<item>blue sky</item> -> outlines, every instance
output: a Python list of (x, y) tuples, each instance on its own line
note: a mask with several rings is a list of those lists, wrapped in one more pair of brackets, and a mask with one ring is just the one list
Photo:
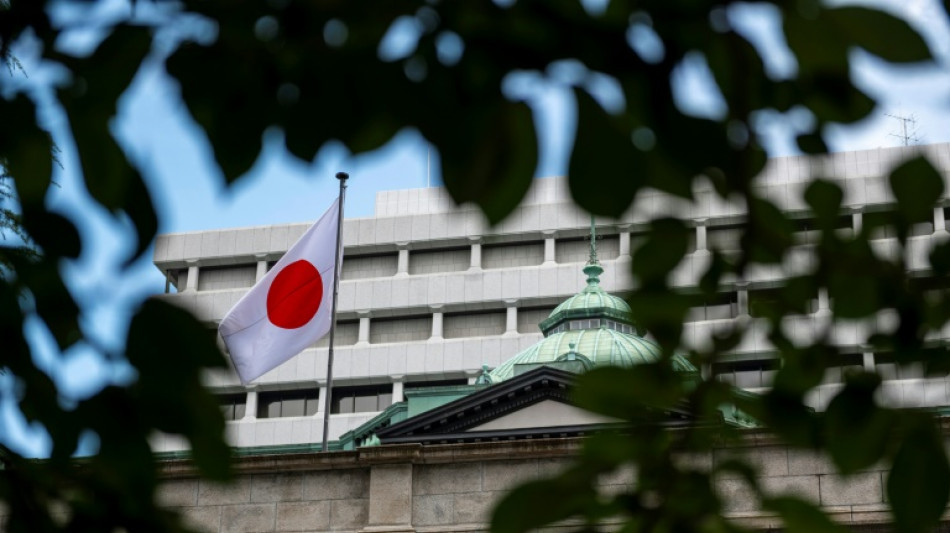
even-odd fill
[[(175, 86), (154, 61), (141, 71), (122, 100), (114, 129), (125, 150), (140, 163), (159, 210), (162, 233), (316, 220), (336, 192), (335, 172), (343, 170), (351, 174), (346, 207), (347, 217), (371, 215), (376, 191), (438, 185), (438, 156), (415, 131), (402, 131), (389, 145), (370, 155), (353, 158), (340, 146), (326, 146), (313, 163), (300, 162), (284, 152), (275, 133), (250, 173), (228, 190), (210, 154), (208, 142), (186, 113)], [(62, 150), (62, 168), (57, 171), (57, 188), (50, 194), (49, 203), (78, 223), (86, 244), (82, 258), (62, 267), (73, 291), (84, 307), (84, 329), (101, 344), (112, 350), (120, 350), (127, 320), (140, 299), (163, 289), (163, 278), (147, 258), (124, 271), (120, 265), (131, 246), (131, 228), (92, 203), (82, 184), (74, 148), (65, 132), (65, 119), (55, 106), (46, 106), (42, 116)], [(936, 0), (870, 1), (905, 16), (925, 35), (938, 57), (939, 64), (934, 68), (893, 67), (856, 50), (854, 76), (860, 86), (879, 99), (883, 106), (863, 123), (829, 130), (830, 147), (836, 151), (895, 146), (898, 123), (886, 114), (915, 115), (923, 143), (950, 141), (950, 24)], [(573, 138), (574, 110), (567, 85), (578, 79), (578, 67), (564, 62), (542, 75), (524, 75), (507, 81), (506, 88), (510, 97), (527, 100), (535, 110), (541, 138), (541, 158), (536, 176), (564, 175)], [(65, 354), (57, 354), (41, 324), (34, 321), (27, 327), (39, 359), (62, 388), (65, 398), (81, 398), (97, 391), (103, 383), (128, 379), (128, 369), (104, 363), (100, 354), (86, 346), (78, 346)], [(777, 35), (778, 20), (758, 4), (745, 4), (729, 13), (730, 21), (767, 54), (769, 72), (778, 77), (794, 74), (795, 64)], [(13, 405), (16, 389), (9, 376), (0, 376), (0, 441), (31, 454), (44, 454), (50, 445), (44, 433), (27, 427)], [(710, 88), (710, 77), (700, 61), (685, 65), (676, 76), (678, 105), (694, 114), (715, 116), (722, 100)], [(19, 76), (5, 87), (27, 90), (46, 102), (59, 73), (54, 68), (38, 63), (36, 51), (30, 43), (21, 43), (16, 51), (30, 77)], [(772, 156), (794, 155), (793, 133), (809, 120), (804, 112), (762, 116), (763, 139)], [(61, 13), (63, 18), (79, 17), (106, 22), (127, 14), (126, 0), (110, 0), (94, 13)], [(90, 50), (102, 34), (94, 28), (69, 34), (59, 46), (73, 50)], [(611, 84), (594, 79), (590, 86), (605, 105), (617, 104)], [(431, 175), (427, 175), (427, 158), (431, 156)], [(597, 9), (597, 1), (588, 1), (589, 8)], [(649, 48), (649, 41), (634, 43)]]

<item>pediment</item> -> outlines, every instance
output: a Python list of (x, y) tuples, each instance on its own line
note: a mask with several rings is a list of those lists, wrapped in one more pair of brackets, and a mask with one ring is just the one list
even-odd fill
[(535, 428), (547, 428), (620, 423), (620, 420), (615, 419), (596, 414), (566, 403), (551, 399), (547, 399), (535, 403), (518, 410), (513, 411), (466, 430), (470, 432), (508, 430)]
[[(576, 375), (556, 368), (543, 366), (380, 430), (376, 435), (382, 444), (410, 443), (441, 443), (480, 442), (528, 438), (573, 437), (608, 428), (623, 428), (623, 422), (587, 412), (571, 404), (569, 394)], [(669, 411), (669, 425), (687, 425), (695, 418), (684, 410)]]

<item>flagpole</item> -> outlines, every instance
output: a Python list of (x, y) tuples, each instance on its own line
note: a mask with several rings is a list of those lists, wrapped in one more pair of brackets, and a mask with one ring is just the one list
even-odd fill
[(328, 356), (325, 400), (324, 411), (322, 445), (322, 451), (328, 451), (328, 431), (333, 379), (334, 335), (336, 326), (337, 306), (340, 279), (342, 267), (341, 262), (341, 255), (343, 247), (342, 237), (344, 204), (345, 199), (346, 181), (350, 176), (344, 172), (337, 172), (336, 177), (340, 183), (336, 254), (335, 256), (334, 283)]

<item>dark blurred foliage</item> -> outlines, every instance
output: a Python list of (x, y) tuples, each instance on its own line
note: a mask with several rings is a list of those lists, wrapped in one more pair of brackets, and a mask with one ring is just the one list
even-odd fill
[[(552, 65), (569, 59), (585, 67), (573, 89), (577, 105), (577, 139), (570, 155), (569, 184), (576, 203), (597, 216), (618, 216), (646, 189), (691, 199), (698, 183), (709, 182), (720, 197), (745, 204), (748, 216), (738, 255), (713, 252), (699, 284), (705, 298), (762, 264), (784, 264), (795, 241), (793, 220), (755, 186), (766, 159), (752, 120), (761, 111), (806, 110), (815, 120), (797, 141), (805, 153), (823, 153), (825, 125), (860, 121), (875, 109), (875, 100), (853, 84), (850, 72), (854, 47), (898, 64), (933, 61), (928, 46), (904, 20), (884, 11), (854, 6), (829, 6), (815, 0), (764, 0), (781, 15), (784, 40), (798, 64), (789, 78), (768, 75), (760, 51), (729, 24), (733, 2), (682, 0), (611, 1), (602, 12), (588, 12), (575, 0), (525, 0), (508, 3), (403, 0), (399, 2), (186, 0), (162, 3), (166, 13), (155, 22), (117, 22), (92, 54), (78, 57), (54, 48), (59, 36), (71, 28), (52, 25), (46, 0), (12, 0), (0, 16), (0, 56), (25, 32), (42, 43), (42, 56), (71, 72), (56, 96), (67, 116), (88, 191), (104, 208), (131, 221), (139, 234), (134, 260), (148, 248), (159, 225), (138, 164), (128, 159), (109, 128), (120, 98), (150, 53), (165, 53), (155, 40), (157, 30), (186, 16), (210, 19), (214, 34), (182, 43), (162, 59), (192, 117), (205, 132), (228, 184), (245, 175), (260, 154), (264, 130), (278, 128), (291, 155), (310, 162), (327, 141), (340, 140), (355, 154), (378, 149), (404, 128), (415, 128), (440, 151), (444, 184), (457, 202), (475, 202), (493, 223), (504, 218), (522, 200), (537, 165), (537, 131), (530, 107), (506, 97), (501, 87), (513, 72), (548, 76)], [(807, 501), (761, 494), (755, 470), (739, 461), (716, 464), (711, 472), (685, 466), (676, 454), (706, 450), (742, 436), (711, 423), (675, 433), (664, 430), (658, 416), (672, 405), (688, 405), (701, 418), (715, 419), (718, 405), (734, 403), (792, 446), (824, 451), (844, 473), (884, 461), (893, 465), (886, 485), (896, 530), (909, 533), (931, 529), (944, 511), (950, 491), (950, 473), (939, 427), (926, 411), (899, 411), (874, 402), (881, 380), (872, 373), (853, 374), (825, 412), (809, 411), (803, 401), (838, 352), (828, 341), (837, 320), (865, 320), (873, 330), (864, 341), (871, 349), (891, 352), (897, 364), (923, 363), (933, 376), (950, 370), (945, 347), (925, 341), (950, 318), (950, 242), (934, 245), (927, 284), (909, 278), (904, 251), (911, 226), (931, 215), (945, 182), (929, 162), (917, 157), (891, 173), (892, 213), (848, 236), (836, 230), (844, 193), (834, 181), (816, 178), (804, 195), (815, 219), (814, 270), (792, 278), (762, 307), (772, 343), (783, 362), (770, 391), (757, 398), (713, 382), (687, 383), (671, 372), (668, 361), (624, 371), (595, 371), (581, 378), (577, 401), (589, 409), (632, 421), (632, 432), (591, 437), (575, 466), (560, 476), (520, 486), (497, 507), (493, 527), (496, 532), (521, 532), (572, 517), (592, 524), (620, 517), (623, 531), (733, 531), (739, 528), (722, 516), (723, 502), (714, 489), (718, 475), (739, 474), (791, 531), (835, 531), (840, 528)], [(139, 374), (132, 385), (108, 387), (77, 405), (64, 406), (51, 379), (37, 367), (23, 332), (24, 317), (36, 315), (63, 349), (85, 341), (78, 321), (81, 311), (60, 276), (59, 261), (79, 256), (84, 245), (72, 221), (47, 209), (44, 203), (53, 172), (52, 145), (29, 95), (15, 92), (0, 102), (0, 159), (12, 179), (23, 229), (40, 254), (28, 260), (14, 259), (0, 282), (0, 368), (15, 375), (22, 413), (48, 430), (55, 444), (49, 461), (33, 462), (1, 450), (0, 498), (10, 505), (9, 531), (175, 531), (179, 520), (155, 505), (156, 464), (147, 440), (157, 430), (188, 437), (196, 465), (204, 475), (223, 479), (229, 468), (221, 415), (198, 379), (202, 369), (223, 365), (217, 349), (194, 317), (157, 301), (144, 302), (131, 323), (125, 358)], [(687, 221), (659, 217), (632, 261), (639, 288), (631, 298), (637, 321), (671, 354), (680, 346), (685, 314), (696, 295), (680, 295), (670, 287), (670, 273), (687, 253)], [(706, 61), (727, 107), (715, 120), (688, 115), (675, 105), (670, 77), (688, 54)], [(827, 327), (804, 345), (789, 338), (782, 319), (801, 310), (820, 288), (833, 303)], [(403, 58), (380, 55), (380, 42), (396, 21), (418, 28), (418, 40)], [(751, 322), (738, 320), (706, 350), (689, 355), (706, 366), (737, 345)], [(628, 491), (607, 497), (593, 490), (597, 475), (635, 464), (636, 482)], [(607, 111), (588, 90), (593, 77), (612, 79), (624, 97), (621, 111)], [(870, 245), (869, 236), (884, 224), (898, 237), (899, 253), (884, 256)], [(102, 444), (98, 455), (78, 462), (71, 457), (84, 430), (96, 433)], [(655, 53), (639, 55), (627, 37), (638, 30), (656, 37)], [(876, 331), (874, 317), (884, 309), (895, 314), (897, 327)], [(55, 2), (91, 6), (96, 0)]]

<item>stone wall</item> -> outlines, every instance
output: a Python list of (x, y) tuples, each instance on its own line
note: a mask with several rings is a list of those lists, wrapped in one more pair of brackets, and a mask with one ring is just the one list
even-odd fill
[[(238, 479), (234, 485), (222, 486), (196, 479), (186, 461), (164, 463), (166, 479), (159, 496), (166, 506), (181, 511), (191, 524), (211, 533), (299, 532), (408, 532), (487, 531), (492, 506), (508, 489), (527, 480), (552, 475), (566, 466), (581, 445), (580, 439), (550, 439), (501, 443), (449, 445), (397, 445), (323, 454), (297, 454), (243, 457), (237, 460)], [(706, 469), (738, 455), (745, 458), (760, 471), (763, 487), (772, 494), (794, 494), (819, 504), (837, 520), (855, 529), (878, 528), (890, 520), (884, 500), (886, 471), (880, 466), (845, 478), (835, 473), (830, 462), (812, 453), (793, 450), (772, 442), (768, 435), (753, 432), (744, 447), (726, 448), (685, 458), (695, 468)], [(776, 518), (760, 511), (757, 501), (742, 480), (725, 475), (716, 483), (727, 504), (726, 513), (743, 525), (765, 529), (781, 526)], [(623, 471), (600, 479), (600, 489), (609, 494), (621, 490), (633, 482), (632, 471)]]

